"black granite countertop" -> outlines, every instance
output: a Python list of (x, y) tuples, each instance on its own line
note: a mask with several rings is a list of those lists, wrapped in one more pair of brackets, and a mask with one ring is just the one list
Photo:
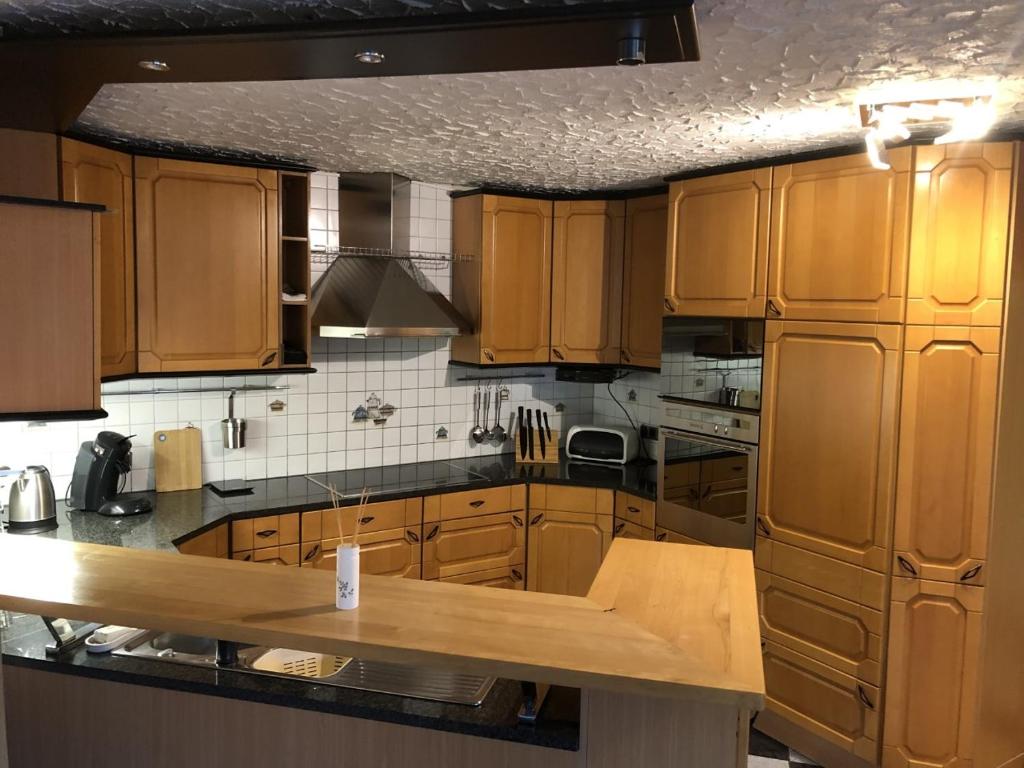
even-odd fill
[[(152, 549), (173, 549), (175, 544), (229, 519), (276, 512), (318, 509), (330, 503), (330, 493), (304, 475), (246, 482), (254, 488), (250, 495), (221, 497), (206, 487), (197, 490), (161, 493), (147, 492), (154, 504), (154, 512), (127, 518), (107, 518), (93, 513), (62, 508), (57, 530), (35, 535), (79, 542)], [(464, 459), (407, 464), (308, 475), (324, 485), (334, 485), (345, 504), (355, 504), (363, 487), (370, 488), (372, 501), (520, 483), (570, 484), (622, 490), (644, 498), (656, 498), (656, 464), (638, 461), (627, 465), (610, 465), (566, 460), (563, 454), (558, 464), (517, 465), (509, 453), (478, 459)]]
[(80, 647), (57, 659), (45, 656), (45, 645), (51, 639), (38, 616), (8, 614), (8, 624), (1, 632), (4, 664), (45, 671), (255, 702), (517, 742), (564, 750), (579, 750), (580, 690), (555, 686), (545, 702), (542, 717), (534, 724), (519, 723), (518, 713), (524, 697), (520, 683), (500, 678), (479, 707), (444, 703), (317, 684), (309, 681), (104, 654), (93, 654)]

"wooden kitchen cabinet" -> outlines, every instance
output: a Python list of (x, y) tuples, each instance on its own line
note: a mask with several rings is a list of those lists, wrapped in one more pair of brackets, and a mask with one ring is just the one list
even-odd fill
[(764, 666), (767, 711), (779, 716), (872, 765), (878, 765), (880, 729), (881, 692), (879, 688), (769, 640), (764, 643)]
[(998, 328), (913, 326), (907, 328), (904, 356), (894, 540), (895, 559), (893, 573), (955, 583), (984, 584), (984, 564), (988, 540), (998, 387), (1000, 334)]
[(773, 180), (767, 317), (772, 318), (890, 323), (903, 322), (910, 220), (912, 148), (902, 147), (889, 150), (890, 171), (874, 170), (864, 153), (775, 167)]
[(668, 246), (665, 267), (665, 311), (671, 315), (733, 317), (764, 317), (768, 261), (769, 215), (771, 202), (772, 168), (760, 168), (673, 182), (670, 187), (667, 229)]
[(555, 201), (554, 206), (554, 238), (551, 313), (551, 363), (616, 364), (620, 363), (620, 350), (622, 299), (623, 250), (625, 203), (621, 201)]
[(655, 525), (655, 504), (653, 500), (641, 498), (618, 490), (615, 494), (615, 517), (652, 530)]
[(227, 558), (229, 554), (229, 526), (226, 522), (189, 539), (177, 545), (178, 551), (183, 554), (222, 558)]
[(655, 531), (651, 528), (646, 528), (635, 523), (615, 517), (613, 528), (613, 538), (627, 538), (651, 541), (655, 541)]
[(764, 356), (760, 462), (758, 481), (758, 530), (772, 539), (883, 573), (889, 567), (896, 459), (896, 443), (902, 327), (864, 324), (768, 321)]
[(299, 543), (299, 513), (286, 513), (279, 515), (270, 515), (231, 521), (232, 552), (235, 553), (285, 545), (294, 545)]
[(705, 543), (666, 528), (658, 526), (655, 530), (654, 540), (659, 542), (674, 543), (693, 545), (708, 545)]
[(581, 596), (586, 594), (611, 543), (614, 525), (613, 510), (613, 492), (609, 490), (557, 485), (537, 485), (530, 488), (529, 529), (527, 535), (527, 590)]
[(550, 356), (551, 324), (552, 219), (553, 207), (552, 201), (481, 194), (454, 198), (452, 230), (453, 252), (466, 258), (454, 261), (452, 275), (452, 303), (471, 326), (473, 332), (452, 338), (451, 357), (453, 361), (480, 365), (547, 363)]
[(100, 218), (100, 261), (101, 311), (100, 328), (101, 376), (133, 374), (137, 369), (136, 346), (134, 211), (132, 159), (128, 154), (68, 139), (61, 139), (63, 200), (104, 205), (107, 210)]
[(60, 194), (58, 153), (60, 140), (55, 134), (6, 128), (0, 128), (0, 195), (6, 195), (51, 200), (57, 200)]
[(101, 417), (99, 384), (100, 372), (100, 215), (87, 208), (0, 202), (0, 262), (3, 266), (4, 293), (0, 301), (0, 326), (6, 330), (3, 352), (6, 373), (0, 392), (0, 414), (21, 419), (38, 418), (64, 411), (79, 419)]
[(477, 573), (492, 572), (498, 569), (509, 574), (515, 568), (522, 576), (526, 560), (526, 542), (525, 511), (518, 511), (444, 520), (425, 524), (423, 540), (423, 579), (445, 579)]
[(972, 766), (982, 617), (983, 588), (906, 578), (894, 578), (890, 621), (885, 725), (882, 768), (932, 768), (936, 766), (954, 768)]
[(908, 324), (999, 326), (1002, 321), (1014, 155), (1012, 143), (972, 143), (950, 145), (923, 145), (915, 147), (913, 207), (906, 318)]
[(665, 195), (657, 195), (626, 200), (621, 342), (620, 362), (625, 365), (652, 368), (661, 368), (662, 305), (664, 289), (662, 270), (665, 262), (666, 240), (667, 199)]
[(497, 568), (449, 576), (437, 579), (441, 582), (517, 590), (525, 590), (525, 578), (523, 566), (503, 566)]
[(143, 157), (135, 157), (135, 179), (138, 322), (138, 363), (140, 372), (204, 371), (275, 368), (279, 366), (280, 304), (278, 174), (274, 171)]
[[(374, 575), (389, 576), (417, 579), (421, 578), (422, 545), (419, 527), (407, 527), (380, 531), (360, 532), (359, 540), (360, 550), (360, 572)], [(337, 567), (337, 551), (340, 541), (337, 537), (324, 539), (321, 543), (321, 553), (312, 566), (324, 570), (335, 571)], [(308, 553), (304, 549), (300, 551), (299, 558), (303, 563), (307, 562)], [(346, 533), (346, 542), (350, 542), (350, 536)]]

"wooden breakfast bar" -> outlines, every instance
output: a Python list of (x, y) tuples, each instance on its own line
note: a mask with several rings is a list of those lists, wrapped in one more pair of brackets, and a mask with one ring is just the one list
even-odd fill
[[(764, 689), (751, 552), (616, 538), (586, 598), (367, 576), (362, 579), (360, 608), (345, 613), (334, 608), (334, 574), (310, 569), (285, 569), (169, 553), (0, 536), (0, 609), (211, 637), (223, 640), (457, 670), (580, 689), (580, 748), (568, 751), (260, 704), (9, 667), (4, 671), (12, 767), (18, 755), (41, 754), (39, 765), (63, 758), (68, 764), (91, 765), (103, 761), (102, 740), (88, 738), (99, 717), (120, 730), (126, 755), (160, 754), (150, 765), (281, 765), (327, 761), (334, 765), (427, 766), (740, 766), (745, 765), (749, 715), (763, 707)], [(46, 738), (49, 722), (36, 722), (44, 710), (64, 731), (60, 739)]]

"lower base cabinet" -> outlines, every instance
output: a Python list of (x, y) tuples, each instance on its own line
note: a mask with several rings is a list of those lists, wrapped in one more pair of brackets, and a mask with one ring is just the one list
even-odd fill
[(691, 545), (706, 545), (706, 543), (697, 540), (663, 527), (659, 526), (654, 529), (654, 540), (660, 542), (688, 544)]
[(528, 538), (527, 575), (527, 588), (532, 591), (581, 596), (586, 595), (612, 541), (613, 516), (605, 514), (536, 509), (531, 507)]
[(525, 590), (524, 565), (512, 565), (502, 567), (439, 578), (438, 581), (442, 582), (518, 590)]
[(970, 768), (973, 764), (973, 749), (978, 670), (981, 639), (983, 588), (906, 578), (895, 578), (893, 582), (889, 638), (886, 711), (882, 768)]
[[(421, 545), (419, 528), (408, 527), (381, 531), (361, 532), (359, 536), (360, 573), (416, 579), (421, 579)], [(333, 571), (337, 569), (337, 549), (341, 541), (336, 538), (323, 540), (321, 544), (321, 554), (313, 564), (314, 568)]]
[(177, 545), (178, 551), (183, 554), (211, 557), (228, 558), (229, 551), (228, 524), (222, 524), (214, 528)]
[(881, 695), (878, 688), (773, 642), (765, 641), (764, 664), (767, 709), (804, 729), (873, 765), (877, 764), (878, 758)]
[(625, 538), (651, 541), (655, 541), (655, 533), (653, 529), (647, 528), (627, 520), (615, 518), (613, 530), (613, 538)]
[(423, 578), (447, 581), (461, 578), (460, 583), (478, 583), (476, 579), (492, 581), (495, 573), (505, 574), (504, 578), (511, 578), (513, 569), (521, 575), (525, 569), (526, 543), (525, 511), (520, 510), (465, 518), (442, 520), (424, 523)]

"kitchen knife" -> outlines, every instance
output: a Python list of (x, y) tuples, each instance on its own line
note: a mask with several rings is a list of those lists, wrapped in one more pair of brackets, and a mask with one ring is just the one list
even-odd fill
[(533, 413), (532, 409), (527, 409), (526, 413), (527, 419), (528, 445), (528, 449), (530, 460), (534, 460), (534, 448), (533, 444), (534, 430), (532, 417)]
[(519, 442), (521, 459), (525, 459), (527, 451), (527, 431), (524, 419), (524, 407), (519, 405), (518, 410), (519, 432)]
[(540, 409), (537, 409), (537, 422), (540, 440), (539, 447), (542, 460), (546, 458), (546, 449), (545, 430), (542, 425)]
[(549, 442), (551, 439), (551, 432), (548, 419), (548, 415), (546, 411), (543, 414), (544, 427), (545, 427), (547, 434), (547, 438)]

